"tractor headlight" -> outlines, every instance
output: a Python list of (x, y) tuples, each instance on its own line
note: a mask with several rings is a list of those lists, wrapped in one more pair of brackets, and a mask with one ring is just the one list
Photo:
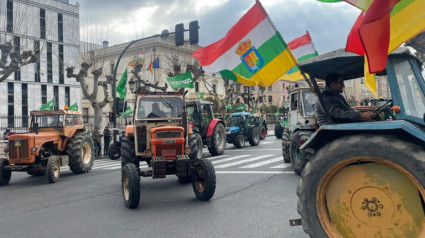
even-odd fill
[(38, 149), (37, 148), (35, 145), (32, 149), (33, 153), (34, 152)]

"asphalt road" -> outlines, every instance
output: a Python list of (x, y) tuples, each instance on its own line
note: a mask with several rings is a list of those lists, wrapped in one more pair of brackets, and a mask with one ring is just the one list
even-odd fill
[(289, 219), (299, 218), (296, 208), (297, 198), (295, 193), (298, 179), (288, 164), (284, 164), (281, 154), (281, 141), (270, 135), (256, 147), (247, 146), (242, 149), (236, 149), (231, 144), (221, 157), (209, 157), (208, 150), (204, 148), (204, 156), (210, 158), (216, 168), (217, 182), (215, 196), (208, 202), (197, 201), (190, 185), (181, 185), (174, 175), (161, 180), (154, 180), (150, 178), (141, 178), (141, 197), (139, 209), (130, 210), (125, 207), (122, 197), (120, 179), (120, 162), (107, 159), (96, 160), (92, 172), (80, 175), (73, 175), (66, 167), (62, 167), (60, 182), (48, 185), (46, 177), (31, 177), (25, 173), (13, 172), (10, 184), (0, 188), (0, 237), (186, 237), (307, 237), (301, 226), (293, 227), (289, 226)]

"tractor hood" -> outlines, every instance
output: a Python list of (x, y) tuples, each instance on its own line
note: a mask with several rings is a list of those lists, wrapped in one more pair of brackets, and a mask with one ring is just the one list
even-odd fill
[(229, 127), (231, 128), (226, 128), (226, 132), (229, 134), (232, 134), (237, 133), (241, 130), (240, 127)]

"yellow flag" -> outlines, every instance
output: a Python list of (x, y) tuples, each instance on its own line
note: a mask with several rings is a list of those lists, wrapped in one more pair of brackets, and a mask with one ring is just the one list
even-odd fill
[(378, 97), (377, 94), (376, 89), (376, 85), (375, 74), (371, 74), (369, 73), (369, 69), (366, 55), (364, 58), (365, 58), (364, 70), (365, 86), (375, 95), (373, 96)]

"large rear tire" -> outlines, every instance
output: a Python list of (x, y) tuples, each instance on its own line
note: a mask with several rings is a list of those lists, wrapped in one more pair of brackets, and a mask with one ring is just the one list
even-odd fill
[(276, 138), (280, 139), (282, 138), (283, 128), (280, 124), (281, 123), (277, 122), (274, 129), (275, 134)]
[(109, 146), (108, 149), (108, 157), (112, 160), (116, 160), (120, 158), (121, 156), (121, 144), (119, 142), (115, 142)]
[(133, 209), (138, 207), (140, 200), (140, 178), (138, 174), (138, 171), (136, 167), (133, 163), (128, 163), (123, 166), (122, 171), (122, 191), (125, 204), (126, 208)]
[(188, 134), (189, 145), (191, 149), (191, 154), (190, 152), (189, 157), (191, 161), (194, 161), (201, 158), (198, 157), (201, 156), (202, 158), (202, 148), (201, 150), (201, 154), (200, 156), (198, 145), (200, 140), (201, 144), (202, 142), (202, 138), (198, 135), (200, 134), (190, 134), (189, 136)]
[(9, 161), (6, 159), (2, 158), (1, 160), (0, 158), (0, 186), (4, 186), (9, 184), (11, 177), (11, 170), (6, 169), (5, 166), (9, 165)]
[(139, 168), (140, 163), (135, 154), (134, 137), (124, 137), (124, 135), (121, 139), (121, 163), (123, 168), (126, 164), (130, 163), (134, 164), (136, 168)]
[[(291, 153), (290, 160), (295, 173), (298, 175), (300, 175), (305, 165), (308, 161), (308, 158), (312, 157), (311, 152), (311, 151), (315, 151), (313, 150), (309, 150), (308, 153), (302, 153), (300, 149), (301, 146), (303, 142), (307, 141), (310, 137), (311, 136), (311, 132), (307, 131), (296, 131), (292, 137), (290, 145), (290, 151)], [(306, 157), (307, 154), (310, 156)]]
[(226, 135), (225, 128), (222, 123), (218, 123), (215, 127), (212, 136), (211, 140), (211, 145), (208, 149), (211, 155), (215, 156), (223, 154), (225, 150), (226, 146)]
[(69, 156), (69, 166), (71, 171), (75, 174), (79, 174), (87, 172), (92, 169), (93, 163), (95, 159), (95, 154), (94, 145), (93, 141), (90, 136), (82, 133), (78, 133), (73, 136), (69, 141), (67, 145), (67, 152)]
[(257, 146), (259, 144), (260, 140), (260, 132), (258, 127), (252, 127), (250, 131), (250, 133), (248, 137), (249, 144), (252, 146)]
[(45, 173), (49, 183), (56, 183), (58, 180), (59, 182), (60, 174), (60, 163), (59, 159), (55, 156), (50, 156), (48, 159), (46, 167), (46, 171)]
[(425, 230), (424, 200), (425, 196), (425, 152), (422, 147), (389, 135), (364, 134), (347, 136), (340, 138), (325, 145), (317, 152), (314, 159), (309, 161), (303, 171), (297, 190), (298, 200), (297, 209), (302, 218), (303, 230), (312, 237), (375, 237), (378, 233), (380, 237), (419, 237)]
[(204, 158), (196, 161), (193, 165), (193, 174), (192, 187), (196, 197), (200, 200), (205, 201), (210, 200), (213, 196), (215, 192), (216, 186), (216, 176), (214, 167), (210, 160)]
[(266, 138), (267, 132), (266, 128), (263, 126), (261, 126), (260, 129), (260, 140), (264, 140)]
[(291, 162), (290, 153), (290, 137), (289, 130), (285, 128), (284, 129), (282, 135), (282, 152), (283, 158), (285, 163), (289, 163)]

